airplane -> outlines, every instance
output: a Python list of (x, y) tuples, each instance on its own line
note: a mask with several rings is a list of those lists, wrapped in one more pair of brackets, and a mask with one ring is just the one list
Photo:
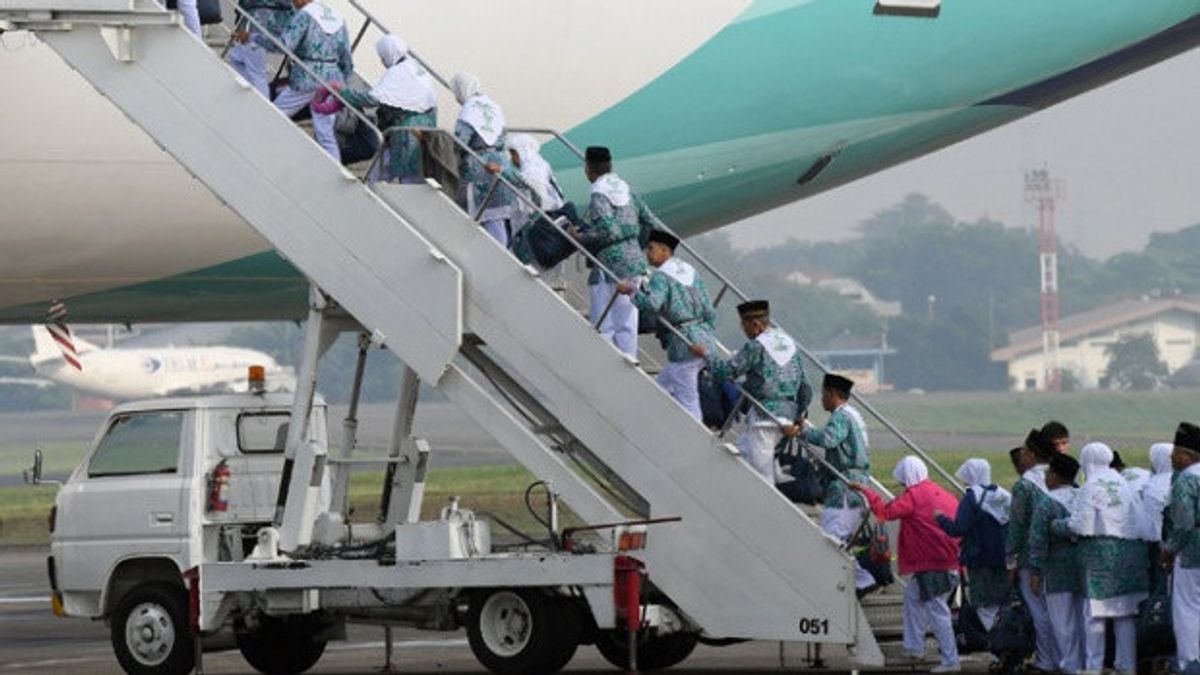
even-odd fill
[(45, 325), (32, 325), (36, 350), (27, 361), (38, 374), (52, 382), (106, 399), (128, 400), (201, 393), (246, 392), (248, 387), (248, 368), (252, 365), (264, 366), (266, 390), (271, 391), (291, 391), (296, 383), (292, 369), (279, 366), (273, 358), (262, 352), (248, 349), (216, 346), (212, 347), (123, 348), (103, 349), (76, 336), (69, 338), (75, 350), (67, 355)]
[[(465, 69), (480, 75), (485, 91), (504, 105), (512, 126), (556, 126), (578, 145), (611, 146), (618, 171), (681, 235), (692, 235), (813, 195), (987, 131), (1200, 45), (1200, 0), (705, 0), (614, 0), (598, 3), (527, 0), (478, 4), (444, 0), (362, 0), (386, 23), (401, 32), (416, 53), (445, 76)], [(63, 300), (74, 322), (150, 322), (297, 319), (304, 317), (307, 282), (291, 265), (49, 50), (25, 33), (0, 34), (0, 81), (6, 82), (0, 144), (0, 323), (42, 322), (49, 302)], [(587, 194), (577, 159), (548, 142), (545, 152), (569, 195), (578, 201)], [(380, 71), (370, 38), (355, 52), (359, 69), (369, 80)], [(356, 30), (362, 17), (342, 0), (330, 0)], [(451, 124), (458, 107), (442, 92), (441, 126)]]

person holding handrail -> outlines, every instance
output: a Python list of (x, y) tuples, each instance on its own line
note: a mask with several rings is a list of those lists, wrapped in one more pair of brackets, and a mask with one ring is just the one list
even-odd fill
[[(405, 132), (400, 129), (415, 127), (436, 127), (437, 99), (431, 76), (424, 67), (409, 56), (407, 44), (398, 36), (390, 34), (381, 37), (376, 44), (377, 53), (386, 70), (372, 89), (366, 90), (344, 88), (339, 92), (348, 103), (359, 108), (376, 107), (378, 126), (386, 136), (382, 160), (377, 175), (369, 176), (370, 180), (413, 184), (422, 182), (424, 177), (422, 151), (418, 132)], [(314, 111), (323, 106), (320, 102), (314, 101)]]
[[(516, 206), (521, 223), (515, 227), (511, 241), (511, 248), (515, 256), (525, 264), (535, 263), (552, 287), (566, 289), (561, 277), (561, 262), (576, 252), (575, 245), (564, 236), (560, 227), (582, 224), (574, 204), (567, 201), (556, 179), (552, 168), (540, 153), (540, 144), (532, 135), (517, 132), (508, 136), (508, 147), (511, 161), (519, 172), (519, 182), (515, 184), (522, 188), (529, 201), (519, 200)], [(550, 219), (542, 218), (539, 210)], [(561, 226), (550, 221), (560, 221)]]
[[(860, 412), (849, 401), (854, 382), (848, 378), (828, 372), (822, 382), (821, 406), (829, 415), (825, 425), (819, 429), (806, 419), (786, 432), (801, 435), (808, 443), (824, 449), (826, 462), (852, 481), (868, 482), (870, 478), (869, 438), (865, 421)], [(825, 499), (819, 520), (822, 530), (843, 542), (849, 542), (861, 526), (865, 504), (862, 496), (851, 491), (835, 476), (825, 475)], [(861, 596), (877, 588), (874, 576), (855, 561), (855, 587)]]
[(630, 298), (617, 292), (618, 285), (621, 281), (638, 279), (648, 273), (647, 263), (641, 247), (642, 230), (666, 229), (660, 220), (613, 170), (611, 152), (607, 147), (593, 146), (585, 150), (585, 174), (591, 185), (591, 199), (583, 218), (584, 229), (571, 228), (569, 232), (618, 278), (612, 278), (600, 268), (593, 267), (589, 277), (591, 323), (630, 360), (637, 361), (638, 310)]
[(894, 468), (893, 477), (904, 486), (904, 493), (889, 502), (862, 482), (852, 481), (848, 487), (866, 497), (875, 516), (882, 521), (899, 520), (898, 566), (901, 575), (911, 575), (905, 591), (903, 610), (904, 619), (903, 642), (904, 651), (910, 658), (924, 659), (927, 632), (932, 632), (936, 638), (941, 658), (940, 664), (929, 669), (933, 673), (959, 672), (961, 667), (948, 599), (958, 585), (959, 547), (955, 539), (944, 533), (934, 520), (934, 513), (952, 511), (957, 507), (957, 500), (941, 487), (929, 479), (927, 466), (919, 457), (909, 455), (901, 459)]
[(750, 465), (773, 485), (777, 482), (775, 467), (775, 450), (785, 430), (800, 418), (809, 401), (797, 401), (797, 395), (806, 385), (803, 358), (796, 342), (781, 329), (771, 324), (769, 302), (765, 300), (751, 300), (737, 306), (747, 343), (731, 358), (722, 358), (704, 344), (696, 343), (690, 349), (695, 356), (706, 359), (709, 371), (718, 381), (743, 379), (744, 391), (763, 405), (766, 412), (751, 406), (743, 431), (735, 442), (735, 446)]
[[(267, 69), (267, 52), (279, 53), (279, 48), (271, 41), (261, 37), (258, 27), (251, 24), (234, 33), (235, 43), (230, 50), (227, 57), (228, 64), (265, 98), (271, 99)], [(240, 0), (240, 7), (276, 39), (281, 39), (284, 30), (295, 11), (292, 0)]]
[(455, 137), (483, 160), (483, 164), (459, 147), (460, 199), (467, 210), (501, 246), (509, 247), (509, 222), (515, 215), (514, 203), (516, 199), (510, 190), (499, 181), (500, 174), (513, 175), (511, 159), (506, 149), (506, 121), (502, 106), (483, 93), (479, 79), (468, 73), (458, 73), (451, 79), (450, 88), (461, 107), (454, 131)]
[(651, 268), (650, 276), (639, 284), (629, 280), (618, 283), (618, 291), (631, 297), (638, 310), (655, 316), (673, 326), (680, 335), (663, 326), (658, 327), (657, 334), (667, 353), (668, 363), (658, 375), (657, 381), (696, 421), (702, 421), (697, 378), (706, 361), (689, 352), (689, 343), (705, 345), (707, 350), (716, 351), (715, 325), (716, 312), (701, 277), (690, 264), (673, 256), (680, 239), (665, 230), (654, 230), (650, 233), (645, 255)]
[[(291, 0), (297, 11), (292, 15), (279, 38), (287, 52), (299, 60), (319, 78), (332, 86), (343, 85), (351, 78), (354, 68), (346, 22), (342, 16), (319, 0)], [(290, 71), (288, 84), (277, 95), (273, 104), (289, 117), (311, 105), (315, 92), (323, 85), (304, 68), (294, 66)], [(335, 115), (312, 110), (312, 120), (315, 140), (340, 165), (341, 155), (335, 132)], [(260, 35), (252, 37), (259, 44), (270, 41)], [(247, 43), (250, 35), (242, 32), (238, 39)]]

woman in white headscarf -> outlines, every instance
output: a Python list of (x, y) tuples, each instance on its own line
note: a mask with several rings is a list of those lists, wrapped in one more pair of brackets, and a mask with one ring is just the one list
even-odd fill
[(1148, 576), (1141, 572), (1148, 567), (1147, 548), (1141, 540), (1144, 529), (1141, 499), (1119, 473), (1110, 467), (1113, 457), (1112, 449), (1102, 443), (1090, 443), (1082, 449), (1080, 457), (1086, 480), (1075, 501), (1068, 524), (1071, 532), (1079, 537), (1086, 599), (1086, 670), (1100, 671), (1103, 667), (1105, 647), (1105, 619), (1113, 619), (1116, 642), (1115, 670), (1123, 672), (1136, 671), (1136, 617), (1139, 603), (1148, 596)]
[[(572, 225), (583, 227), (574, 205), (565, 199), (550, 165), (541, 155), (539, 142), (528, 134), (511, 134), (508, 139), (508, 147), (513, 164), (519, 169), (526, 195), (533, 205), (520, 199), (515, 207), (520, 213), (519, 222), (514, 228), (511, 246), (513, 253), (525, 264), (533, 263), (548, 273), (544, 278), (553, 285), (561, 284), (559, 263), (576, 250), (559, 229)], [(546, 214), (550, 220), (542, 219), (538, 210)], [(559, 221), (557, 226), (550, 221)]]
[[(437, 100), (432, 78), (425, 68), (409, 55), (406, 43), (396, 35), (383, 35), (377, 42), (376, 49), (381, 62), (386, 69), (375, 86), (369, 90), (343, 89), (340, 93), (350, 104), (360, 108), (376, 107), (378, 126), (386, 136), (384, 154), (378, 173), (370, 179), (408, 183), (420, 183), (423, 179), (423, 158), (420, 141), (420, 132), (398, 131), (404, 128), (432, 128), (436, 126)], [(328, 99), (321, 92), (312, 106), (319, 111), (328, 107), (337, 108), (336, 99)]]
[(479, 79), (467, 73), (457, 73), (451, 81), (451, 89), (461, 107), (454, 131), (455, 138), (482, 159), (482, 163), (465, 150), (459, 147), (460, 200), (472, 217), (479, 221), (490, 235), (503, 246), (508, 247), (510, 221), (517, 216), (515, 195), (502, 183), (495, 182), (500, 174), (511, 182), (520, 182), (520, 175), (513, 170), (511, 159), (506, 147), (506, 118), (500, 105), (483, 93)]
[(899, 520), (898, 565), (901, 575), (912, 575), (906, 588), (904, 599), (904, 651), (912, 658), (924, 658), (926, 633), (932, 631), (938, 643), (942, 663), (930, 672), (957, 672), (960, 668), (958, 650), (947, 599), (958, 584), (958, 544), (940, 528), (934, 519), (936, 513), (954, 511), (958, 501), (940, 486), (929, 479), (927, 466), (919, 457), (905, 456), (895, 467), (893, 477), (906, 488), (901, 495), (889, 502), (862, 483), (854, 482), (849, 487), (862, 493), (866, 498), (874, 515), (881, 521)]
[(1011, 493), (991, 482), (991, 465), (983, 458), (972, 458), (965, 461), (956, 472), (956, 477), (969, 488), (960, 501), (954, 519), (943, 513), (935, 514), (937, 523), (949, 536), (961, 538), (960, 563), (968, 570), (970, 599), (985, 629), (990, 630), (1001, 608), (1008, 599), (1011, 583), (1006, 566), (1006, 548), (1007, 526), (1011, 504)]
[(1150, 543), (1150, 590), (1158, 595), (1167, 591), (1167, 577), (1165, 571), (1159, 563), (1163, 530), (1164, 513), (1168, 507), (1174, 471), (1172, 467), (1171, 457), (1174, 447), (1173, 443), (1156, 443), (1151, 446), (1149, 453), (1151, 468), (1151, 475), (1141, 491), (1144, 511), (1144, 528), (1143, 538)]

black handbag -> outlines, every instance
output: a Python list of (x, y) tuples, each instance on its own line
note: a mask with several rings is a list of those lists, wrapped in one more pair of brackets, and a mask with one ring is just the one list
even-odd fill
[(778, 483), (777, 487), (791, 502), (809, 505), (816, 505), (824, 502), (825, 492), (820, 470), (810, 458), (803, 456), (803, 453), (798, 451), (798, 440), (785, 437), (776, 448), (776, 455), (782, 468), (792, 476), (794, 480)]
[(954, 630), (959, 653), (967, 654), (990, 651), (990, 643), (988, 637), (988, 632), (984, 627), (976, 609), (968, 600), (964, 600), (958, 612), (954, 625)]
[(1176, 651), (1175, 637), (1173, 627), (1171, 599), (1170, 595), (1155, 594), (1140, 603), (1136, 624), (1138, 655), (1139, 659), (1150, 658), (1172, 654)]
[(1008, 603), (1001, 608), (994, 626), (988, 634), (991, 652), (999, 659), (1001, 672), (1015, 672), (1036, 649), (1036, 634), (1032, 617), (1019, 592), (1014, 586)]

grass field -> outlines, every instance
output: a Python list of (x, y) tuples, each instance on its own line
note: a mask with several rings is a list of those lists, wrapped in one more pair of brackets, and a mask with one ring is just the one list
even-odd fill
[[(423, 518), (434, 518), (452, 496), (462, 497), (461, 505), (482, 514), (495, 514), (526, 532), (538, 532), (540, 527), (525, 507), (523, 497), (526, 487), (537, 479), (522, 467), (508, 465), (459, 468), (433, 469), (429, 474), (422, 512)], [(57, 489), (52, 486), (0, 488), (0, 545), (33, 545), (48, 543), (47, 517)], [(351, 504), (356, 522), (371, 522), (375, 519), (382, 482), (379, 473), (363, 473), (354, 475), (351, 485)], [(872, 453), (872, 474), (894, 492), (899, 494), (900, 488), (891, 475), (892, 469), (904, 453), (893, 451)], [(993, 480), (1001, 486), (1011, 486), (1016, 480), (1015, 472), (1005, 456), (992, 456)], [(976, 454), (963, 451), (941, 451), (931, 454), (948, 471), (953, 473), (964, 460)], [(1147, 449), (1133, 449), (1122, 453), (1129, 465), (1148, 466)], [(562, 518), (565, 525), (578, 523), (566, 503)], [(544, 504), (543, 492), (538, 492), (532, 500), (535, 507), (542, 508)], [(945, 484), (944, 480), (931, 470), (931, 477)], [(498, 538), (504, 535), (499, 526), (493, 528)]]
[(1147, 392), (1088, 391), (1057, 394), (1014, 392), (990, 392), (915, 394), (880, 394), (870, 400), (904, 431), (1023, 436), (1031, 428), (1053, 418), (1065, 422), (1076, 439), (1139, 438), (1158, 438), (1170, 440), (1179, 421), (1200, 419), (1200, 389)]

